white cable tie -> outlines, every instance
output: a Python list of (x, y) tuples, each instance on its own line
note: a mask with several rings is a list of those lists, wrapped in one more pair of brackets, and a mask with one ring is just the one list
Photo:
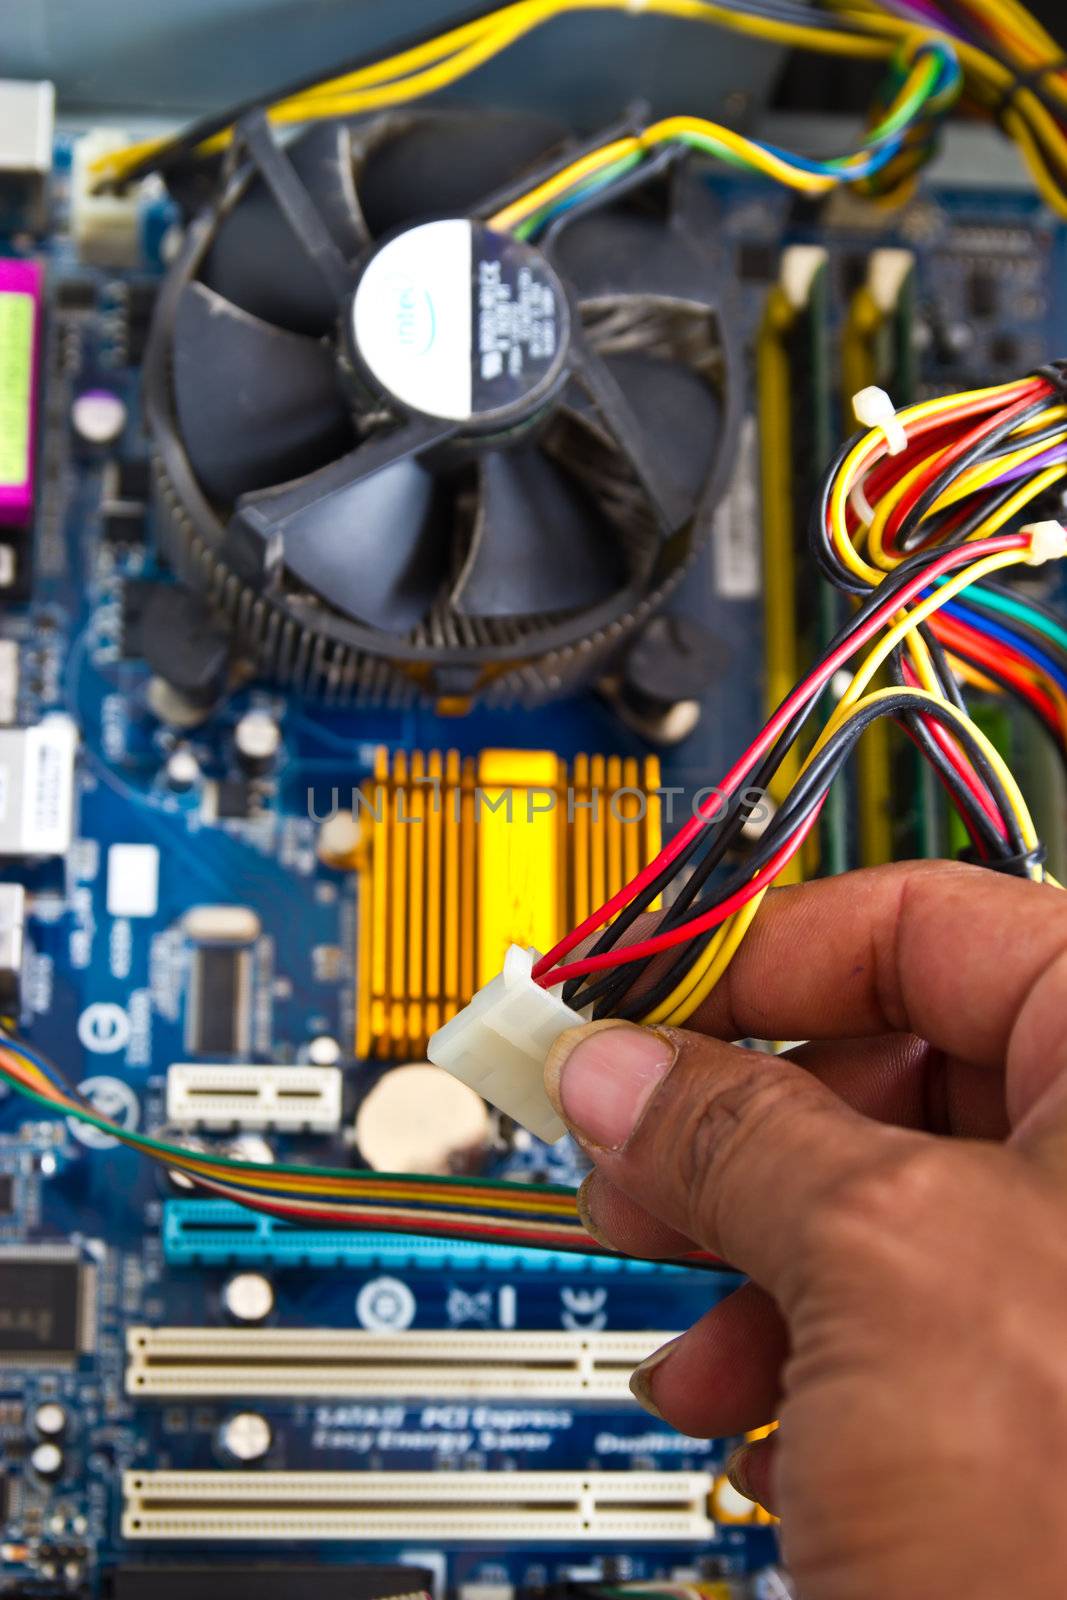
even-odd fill
[(858, 481), (851, 490), (849, 500), (863, 527), (869, 529), (873, 524), (875, 513), (866, 495), (865, 478)]
[(857, 420), (862, 426), (872, 430), (880, 430), (884, 435), (889, 456), (898, 456), (908, 448), (907, 434), (891, 398), (884, 389), (872, 385), (861, 390), (853, 396), (852, 406)]

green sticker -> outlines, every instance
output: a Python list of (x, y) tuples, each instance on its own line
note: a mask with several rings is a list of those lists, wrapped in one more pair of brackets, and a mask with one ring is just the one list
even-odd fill
[(35, 302), (30, 294), (8, 292), (0, 295), (0, 487), (19, 487), (27, 482), (29, 475), (31, 408), (31, 389), (33, 377), (33, 343)]

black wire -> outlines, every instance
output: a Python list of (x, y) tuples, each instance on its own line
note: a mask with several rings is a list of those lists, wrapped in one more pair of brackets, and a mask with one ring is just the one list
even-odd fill
[(960, 457), (944, 468), (917, 498), (897, 530), (896, 541), (898, 549), (908, 552), (922, 532), (923, 519), (937, 501), (961, 475), (990, 456), (994, 445), (1009, 437), (1031, 420), (1039, 416), (1055, 402), (1055, 396), (1046, 395), (1033, 402), (1020, 413), (1002, 420)]
[[(924, 757), (937, 772), (955, 799), (957, 806), (965, 812), (970, 832), (980, 836), (988, 854), (995, 855), (1001, 843), (1001, 837), (992, 820), (966, 787), (960, 783), (951, 762), (920, 717), (914, 715), (901, 721)], [(903, 667), (903, 644), (893, 652), (890, 664), (891, 675), (898, 686), (907, 687)], [(998, 779), (995, 789), (991, 793), (991, 798), (1002, 816), (1011, 807), (1002, 783)]]
[[(666, 913), (662, 928), (678, 926), (699, 890), (737, 842), (753, 804), (746, 805), (741, 796), (766, 789), (803, 728), (818, 706), (820, 697), (815, 695), (795, 713), (770, 751), (746, 781), (744, 789), (730, 799), (725, 814), (714, 821), (714, 837), (705, 855)], [(598, 955), (616, 946), (620, 938), (667, 888), (707, 842), (709, 830), (696, 835), (680, 856), (665, 866), (649, 886), (609, 924), (588, 953)], [(874, 591), (863, 591), (863, 604), (851, 614), (823, 650), (822, 659), (836, 651), (876, 610), (888, 604), (895, 594), (909, 583), (917, 571), (939, 557), (940, 551), (919, 552), (899, 564)], [(583, 979), (569, 979), (561, 995), (567, 1005), (596, 1006), (595, 1016), (604, 1014), (634, 982), (634, 974), (620, 976), (614, 972), (583, 987)], [(950, 696), (955, 702), (959, 695), (956, 689)], [(946, 677), (951, 680), (951, 674), (945, 666)]]
[(1037, 722), (1043, 731), (1050, 737), (1065, 775), (1067, 775), (1067, 750), (1064, 746), (1058, 723), (1042, 714), (1026, 697), (1020, 694), (1016, 686), (993, 666), (986, 661), (973, 656), (964, 648), (954, 643), (951, 647), (951, 654), (963, 661), (994, 683), (1016, 703), (1023, 707)]
[[(1016, 602), (1024, 604), (1060, 628), (1067, 626), (1063, 613), (1047, 602), (1034, 596), (1025, 590), (1021, 593), (1012, 585), (1004, 580), (986, 577), (975, 587), (981, 590), (986, 590)], [(1046, 647), (1063, 648), (1043, 634), (1042, 638), (1046, 639)]]
[[(950, 709), (928, 701), (909, 688), (855, 713), (812, 759), (744, 865), (694, 908), (693, 921), (740, 890), (770, 861), (786, 838), (794, 834), (822, 801), (864, 731), (880, 718), (921, 715), (940, 721), (959, 739), (992, 795), (1000, 788), (996, 773), (971, 728), (961, 724)], [(681, 980), (678, 962), (672, 962), (651, 989), (622, 1003), (613, 1014), (625, 1019), (643, 1016), (665, 1000)], [(1008, 833), (1007, 843), (998, 833), (995, 837), (996, 854), (1003, 860), (1027, 856), (1027, 848), (1017, 821), (1009, 805), (1004, 818)], [(631, 969), (627, 977), (628, 988), (633, 988), (637, 974)], [(950, 770), (954, 793), (959, 789), (958, 780)], [(693, 965), (687, 954), (685, 971)], [(664, 931), (662, 923), (655, 932)]]
[[(355, 56), (316, 69), (255, 96), (199, 118), (177, 134), (161, 150), (153, 152), (131, 166), (120, 181), (121, 186), (156, 171), (168, 171), (203, 144), (233, 125), (249, 112), (287, 100), (333, 79), (366, 69), (392, 57), (429, 44), (444, 33), (488, 19), (502, 8), (498, 0), (489, 5), (480, 5), (449, 19), (445, 25), (439, 20), (396, 41), (374, 47)], [(801, 26), (808, 29), (852, 33), (858, 38), (868, 38), (866, 31), (849, 26), (847, 21), (778, 0), (729, 0), (731, 9), (743, 15)]]

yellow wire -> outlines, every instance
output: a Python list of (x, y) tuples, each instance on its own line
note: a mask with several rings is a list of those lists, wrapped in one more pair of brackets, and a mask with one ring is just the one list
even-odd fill
[(767, 891), (763, 890), (725, 921), (720, 927), (699, 960), (666, 1000), (643, 1020), (647, 1024), (662, 1022), (681, 1027), (696, 1012), (719, 982), (752, 924)]

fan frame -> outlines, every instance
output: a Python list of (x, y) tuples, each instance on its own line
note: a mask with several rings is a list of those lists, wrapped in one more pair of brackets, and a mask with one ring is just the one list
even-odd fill
[[(328, 602), (305, 589), (280, 585), (277, 572), (248, 559), (201, 489), (181, 440), (172, 389), (169, 355), (178, 300), (185, 287), (197, 279), (220, 221), (240, 202), (260, 168), (253, 158), (231, 163), (219, 195), (190, 221), (180, 252), (169, 269), (158, 298), (142, 371), (145, 416), (152, 439), (156, 486), (163, 517), (163, 534), (176, 571), (201, 591), (256, 655), (261, 669), (282, 680), (343, 697), (370, 676), (381, 683), (372, 700), (439, 700), (455, 692), (465, 699), (532, 703), (560, 696), (588, 679), (645, 621), (662, 610), (711, 533), (713, 513), (728, 486), (743, 409), (742, 361), (734, 326), (720, 292), (725, 278), (707, 241), (714, 236), (715, 206), (701, 183), (675, 161), (664, 174), (662, 163), (633, 190), (661, 180), (670, 184), (666, 226), (680, 228), (708, 259), (709, 282), (717, 291), (697, 308), (715, 317), (721, 357), (721, 427), (716, 455), (692, 512), (651, 565), (666, 569), (630, 583), (596, 606), (550, 622), (516, 619), (515, 638), (498, 643), (434, 642), (391, 634), (331, 609)], [(427, 113), (402, 109), (365, 119), (374, 144), (424, 117), (449, 116), (447, 108)], [(541, 247), (565, 286), (573, 330), (581, 330), (580, 303), (551, 256), (552, 233)], [(492, 213), (501, 197), (494, 194), (469, 213), (477, 221)], [(381, 244), (379, 240), (351, 267), (354, 286), (364, 261)], [(278, 641), (289, 639), (286, 665), (278, 663)], [(526, 176), (524, 187), (540, 181), (537, 173)], [(488, 436), (480, 434), (471, 443), (484, 445)], [(343, 325), (337, 337), (344, 350)]]

